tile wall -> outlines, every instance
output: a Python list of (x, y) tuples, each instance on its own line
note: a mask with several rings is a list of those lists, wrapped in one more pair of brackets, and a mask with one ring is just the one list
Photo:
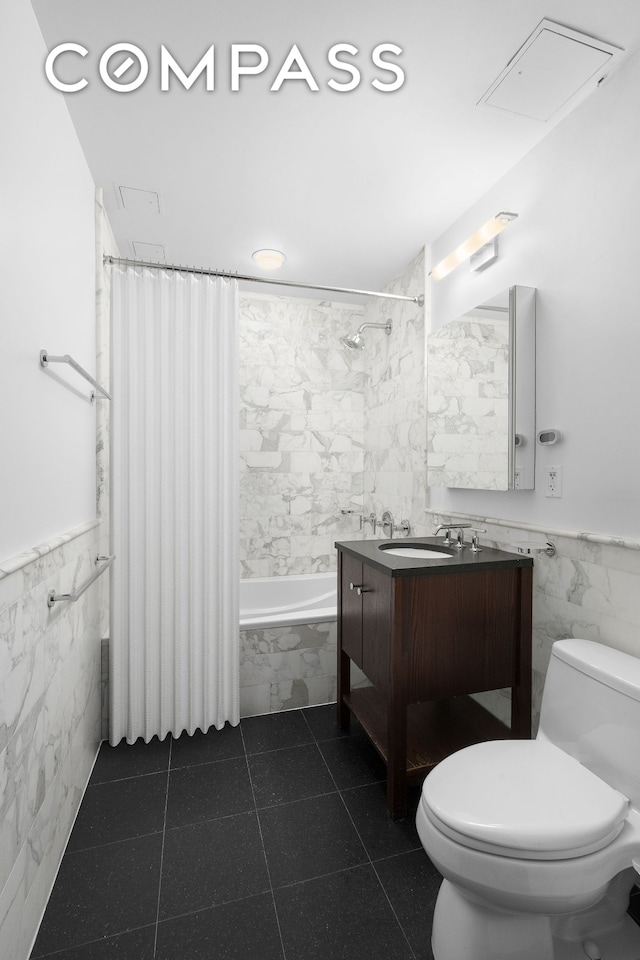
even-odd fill
[[(488, 545), (516, 551), (514, 544), (527, 542), (542, 545), (549, 541), (555, 545), (557, 555), (549, 557), (542, 553), (534, 553), (533, 598), (533, 735), (537, 732), (544, 681), (554, 641), (566, 638), (584, 638), (616, 648), (640, 658), (640, 543), (586, 533), (549, 529), (467, 514), (442, 515), (429, 512), (429, 527), (453, 516), (461, 520), (470, 520), (487, 531), (480, 539)], [(478, 695), (478, 699), (505, 722), (510, 722), (510, 691), (501, 691)]]
[(340, 514), (340, 509), (359, 509), (362, 502), (364, 369), (361, 356), (348, 357), (339, 337), (357, 329), (364, 315), (360, 306), (316, 300), (265, 295), (239, 298), (240, 347), (240, 549), (241, 577), (259, 577), (335, 570), (334, 540), (352, 534), (353, 520)]
[[(363, 307), (344, 303), (263, 295), (240, 297), (240, 547), (241, 577), (266, 577), (336, 570), (335, 539), (358, 537), (358, 521), (341, 509), (361, 512), (363, 476), (363, 403), (364, 365), (360, 354), (351, 357), (339, 338), (357, 329), (363, 319)], [(335, 700), (336, 622), (241, 631), (240, 677), (242, 717)]]
[(336, 700), (337, 626), (335, 621), (330, 622), (247, 630), (240, 633), (240, 711), (242, 717), (254, 716), (294, 708), (331, 702)]
[[(376, 299), (368, 301), (365, 307), (365, 321), (385, 323), (390, 318), (394, 326), (388, 338), (383, 330), (365, 329), (366, 344), (363, 354), (366, 373), (365, 385), (364, 462), (364, 507), (366, 515), (373, 510), (380, 519), (384, 510), (390, 510), (396, 523), (408, 518), (413, 536), (425, 534), (426, 477), (425, 317), (428, 325), (428, 304), (422, 307), (410, 302)], [(409, 296), (423, 295), (425, 291), (425, 253), (424, 249), (407, 266), (402, 273), (384, 288), (386, 292)]]
[[(240, 299), (241, 460), (240, 493), (241, 512), (240, 547), (242, 577), (321, 572), (336, 569), (335, 540), (361, 538), (357, 518), (339, 513), (343, 509), (380, 515), (389, 508), (398, 522), (406, 517), (418, 532), (424, 532), (425, 474), (424, 309), (407, 301), (371, 300), (363, 308), (341, 303), (267, 296)], [(241, 632), (241, 715), (247, 716), (336, 700), (336, 624), (323, 623)], [(416, 297), (424, 292), (425, 259), (422, 251), (385, 290)], [(388, 338), (382, 330), (365, 329), (366, 349), (354, 352), (340, 344), (340, 337), (355, 331), (362, 321), (385, 323), (390, 317), (395, 327)], [(354, 685), (365, 682), (358, 670), (351, 679)]]
[(100, 621), (107, 590), (108, 572), (75, 603), (57, 603), (50, 609), (47, 604), (47, 591), (68, 592), (91, 574), (100, 547), (101, 529), (99, 521), (93, 521), (0, 566), (0, 943), (3, 960), (23, 960), (27, 958), (100, 743), (101, 713)]

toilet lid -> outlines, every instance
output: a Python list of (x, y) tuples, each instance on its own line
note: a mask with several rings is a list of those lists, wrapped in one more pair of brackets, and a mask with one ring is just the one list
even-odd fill
[(579, 856), (607, 845), (618, 834), (627, 815), (629, 800), (571, 757), (546, 740), (522, 741), (515, 740), (480, 743), (464, 749), (448, 757), (435, 767), (425, 780), (422, 797), (431, 817), (444, 832), (463, 844), (485, 850), (494, 848), (503, 855), (533, 859), (550, 859)]

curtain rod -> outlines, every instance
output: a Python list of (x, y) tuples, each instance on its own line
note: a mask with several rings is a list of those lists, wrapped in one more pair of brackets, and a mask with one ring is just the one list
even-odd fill
[(232, 279), (250, 282), (272, 284), (283, 286), (325, 291), (413, 302), (420, 306), (424, 305), (424, 295), (416, 296), (409, 296), (380, 292), (338, 287), (292, 281), (280, 280), (274, 278), (258, 277), (229, 272), (212, 270), (204, 268), (188, 267), (163, 263), (149, 262), (105, 255), (102, 260), (106, 263), (130, 265), (136, 267), (143, 267)]

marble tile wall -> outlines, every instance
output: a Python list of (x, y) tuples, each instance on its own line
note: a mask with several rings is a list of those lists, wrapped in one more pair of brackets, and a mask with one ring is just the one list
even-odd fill
[[(364, 402), (364, 360), (340, 344), (340, 337), (356, 330), (363, 320), (363, 307), (344, 303), (265, 295), (240, 297), (240, 554), (242, 578), (312, 573), (336, 569), (335, 540), (360, 537), (358, 519), (340, 510), (362, 511)], [(336, 700), (336, 622), (241, 632), (241, 716), (248, 716)]]
[[(364, 463), (364, 507), (366, 515), (373, 510), (380, 519), (384, 510), (390, 510), (396, 523), (408, 518), (411, 526), (411, 536), (425, 534), (426, 478), (425, 318), (429, 303), (422, 307), (410, 302), (376, 299), (368, 301), (365, 307), (365, 322), (385, 323), (390, 318), (394, 326), (390, 336), (377, 329), (365, 329), (366, 345), (362, 353), (366, 372), (365, 388)], [(425, 293), (425, 253), (423, 249), (400, 274), (384, 288), (386, 292), (418, 297)]]
[(248, 630), (240, 632), (240, 702), (241, 716), (252, 716), (310, 705), (332, 702), (336, 700), (336, 674), (337, 652), (336, 622), (329, 622)]
[[(450, 518), (469, 520), (488, 531), (480, 538), (490, 546), (515, 550), (514, 544), (526, 542), (541, 545), (550, 540), (556, 548), (556, 556), (549, 557), (542, 553), (534, 554), (533, 634), (533, 735), (537, 732), (544, 681), (554, 641), (570, 637), (589, 639), (618, 649), (640, 658), (640, 543), (585, 533), (549, 529), (467, 514), (443, 515), (429, 512), (429, 527)], [(478, 699), (505, 722), (509, 722), (510, 710), (509, 690), (478, 695)]]
[(47, 591), (66, 592), (79, 585), (92, 573), (102, 537), (100, 521), (93, 521), (4, 564), (0, 567), (0, 954), (4, 960), (25, 960), (28, 956), (99, 745), (101, 721), (100, 692), (101, 669), (100, 626), (109, 573), (104, 574), (76, 603), (57, 603), (50, 609), (47, 605)]
[(460, 318), (445, 324), (427, 337), (427, 410), (427, 444), (430, 484), (434, 486), (508, 490), (508, 322), (504, 320), (493, 321), (477, 317)]
[(341, 509), (361, 510), (363, 475), (363, 396), (364, 370), (361, 356), (348, 357), (338, 338), (356, 329), (363, 319), (361, 306), (316, 300), (265, 295), (242, 296), (239, 303), (240, 353), (240, 557), (242, 577), (311, 573), (335, 569), (334, 539), (349, 536), (358, 528), (352, 517), (340, 515)]

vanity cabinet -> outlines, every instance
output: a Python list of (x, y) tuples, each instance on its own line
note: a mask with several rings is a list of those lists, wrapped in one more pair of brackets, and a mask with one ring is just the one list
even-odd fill
[[(420, 781), (440, 759), (470, 743), (511, 736), (528, 738), (531, 734), (531, 559), (488, 548), (474, 555), (467, 546), (461, 552), (452, 547), (446, 559), (418, 561), (392, 556), (379, 549), (381, 541), (338, 542), (338, 713), (340, 726), (347, 727), (351, 714), (356, 716), (387, 765), (387, 803), (392, 817), (405, 815), (407, 784)], [(511, 727), (506, 727), (468, 695), (507, 687), (512, 690)], [(351, 690), (350, 663), (354, 662), (368, 678), (372, 686)], [(441, 542), (421, 538), (418, 542), (440, 548)]]

